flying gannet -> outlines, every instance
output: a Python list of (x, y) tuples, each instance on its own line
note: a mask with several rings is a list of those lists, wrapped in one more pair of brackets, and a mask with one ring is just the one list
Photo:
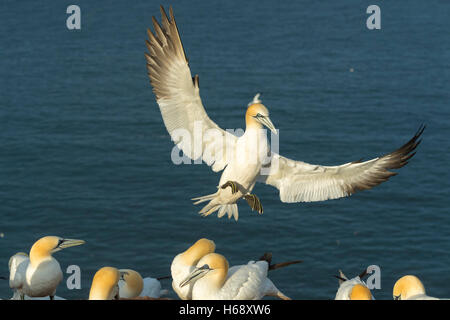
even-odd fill
[(440, 300), (440, 299), (426, 295), (425, 289), (422, 283), (419, 278), (413, 275), (406, 275), (399, 279), (395, 284), (393, 290), (393, 296), (394, 300)]
[(349, 279), (345, 276), (341, 270), (339, 270), (339, 276), (335, 276), (339, 279), (339, 287), (334, 300), (374, 300), (370, 290), (367, 286), (362, 280), (363, 276), (366, 275), (366, 271), (360, 275), (351, 279)]
[(119, 280), (123, 280), (123, 278), (126, 274), (126, 272), (122, 272), (117, 269), (113, 267), (103, 267), (97, 271), (93, 278), (90, 290), (89, 296), (89, 300), (117, 300), (120, 298), (119, 291)]
[(160, 298), (162, 295), (167, 293), (167, 290), (162, 290), (160, 281), (157, 279), (149, 277), (143, 278), (142, 277), (139, 272), (131, 269), (118, 269), (125, 275), (118, 281), (119, 289), (119, 294), (120, 298), (132, 298), (141, 297)]
[(177, 255), (173, 260), (171, 265), (172, 285), (173, 290), (176, 292), (180, 299), (185, 300), (191, 300), (192, 296), (192, 285), (186, 285), (182, 287), (180, 285), (188, 276), (195, 268), (198, 261), (204, 256), (215, 251), (215, 243), (209, 239), (201, 238), (185, 251)]
[(226, 215), (238, 219), (238, 208), (236, 202), (240, 199), (245, 199), (253, 210), (263, 214), (262, 202), (252, 192), (256, 182), (261, 182), (278, 188), (281, 202), (306, 202), (330, 200), (349, 196), (358, 191), (373, 188), (396, 174), (388, 170), (402, 168), (414, 154), (414, 150), (420, 142), (419, 138), (425, 127), (421, 127), (412, 139), (396, 151), (364, 162), (355, 161), (336, 166), (314, 165), (286, 158), (274, 152), (267, 158), (270, 149), (266, 134), (262, 132), (264, 126), (276, 133), (275, 127), (270, 119), (267, 107), (262, 104), (258, 93), (248, 107), (245, 115), (246, 129), (243, 135), (238, 137), (230, 132), (222, 129), (208, 117), (199, 94), (199, 75), (192, 76), (171, 7), (170, 6), (170, 20), (161, 5), (161, 24), (153, 17), (154, 34), (149, 28), (148, 33), (146, 60), (149, 77), (166, 128), (175, 144), (188, 157), (195, 160), (200, 159), (210, 166), (215, 173), (223, 170), (216, 193), (194, 198), (195, 203), (210, 202), (198, 212), (206, 216), (218, 210), (218, 218)]
[(57, 287), (61, 281), (63, 277), (62, 271), (57, 260), (52, 257), (53, 253), (69, 247), (81, 245), (86, 242), (82, 240), (72, 239), (65, 239), (54, 236), (47, 236), (40, 239), (34, 243), (30, 251), (29, 257), (24, 253), (20, 252), (11, 257), (9, 261), (10, 277), (9, 285), (14, 291), (13, 299), (17, 299), (24, 300), (26, 296), (33, 298), (38, 297), (44, 297), (49, 296), (50, 300), (54, 299)]
[(250, 261), (247, 265), (243, 265), (233, 269), (233, 271), (229, 270), (229, 266), (228, 262), (224, 256), (216, 253), (211, 253), (201, 258), (196, 267), (180, 285), (182, 287), (193, 284), (192, 293), (192, 300), (259, 300), (266, 296), (273, 296), (285, 300), (290, 300), (290, 298), (283, 294), (273, 283), (267, 276), (270, 264), (266, 261)]

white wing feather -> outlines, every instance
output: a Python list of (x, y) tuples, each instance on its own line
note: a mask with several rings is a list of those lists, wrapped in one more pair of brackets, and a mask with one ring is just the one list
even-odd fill
[[(170, 21), (161, 5), (162, 21), (160, 25), (153, 16), (154, 34), (148, 29), (149, 40), (145, 42), (149, 51), (146, 55), (148, 73), (166, 128), (175, 144), (190, 158), (195, 160), (200, 158), (217, 172), (224, 169), (231, 157), (227, 153), (233, 152), (237, 137), (230, 133), (223, 130), (209, 118), (203, 106), (199, 93), (199, 76), (192, 77), (190, 69), (184, 51), (173, 14), (172, 8), (170, 8)], [(182, 134), (187, 132), (187, 136)]]
[(416, 153), (412, 153), (420, 142), (419, 138), (425, 127), (421, 127), (410, 141), (397, 150), (386, 155), (363, 162), (356, 161), (337, 166), (330, 166), (314, 165), (299, 161), (289, 159), (274, 153), (272, 157), (270, 173), (266, 176), (260, 176), (258, 180), (265, 183), (273, 186), (280, 190), (280, 198), (282, 202), (303, 202), (320, 201), (339, 198), (348, 196), (358, 191), (369, 189), (387, 180), (396, 173), (388, 171), (388, 169), (397, 169), (407, 164), (409, 159)]

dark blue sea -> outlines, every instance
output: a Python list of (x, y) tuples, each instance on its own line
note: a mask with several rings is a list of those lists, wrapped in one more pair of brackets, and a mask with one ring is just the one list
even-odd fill
[[(282, 292), (295, 299), (334, 299), (338, 284), (334, 276), (340, 268), (351, 278), (371, 264), (381, 267), (381, 289), (372, 291), (376, 299), (391, 299), (393, 283), (404, 274), (417, 274), (431, 296), (450, 297), (450, 173), (448, 167), (450, 160), (450, 39), (450, 1), (225, 1), (58, 1), (20, 2), (7, 0), (0, 7), (0, 275), (8, 276), (8, 258), (18, 251), (28, 252), (33, 242), (45, 235), (84, 239), (87, 244), (55, 253), (64, 271), (72, 263), (81, 266), (82, 290), (68, 290), (63, 281), (56, 294), (71, 299), (87, 299), (94, 271), (105, 265), (135, 269), (145, 276), (168, 276), (172, 258), (202, 236), (215, 240), (218, 250), (234, 265), (257, 259), (266, 251), (273, 251), (273, 262), (301, 259), (304, 263), (275, 271), (269, 276)], [(345, 199), (324, 202), (290, 204), (280, 203), (277, 189), (259, 184), (254, 190), (264, 205), (263, 216), (251, 211), (245, 201), (240, 202), (240, 221), (200, 217), (189, 198), (214, 192), (220, 176), (205, 165), (174, 165), (171, 160), (172, 143), (166, 131), (148, 79), (144, 55), (146, 34), (153, 15), (160, 19), (159, 4), (172, 4), (193, 75), (200, 74), (200, 93), (208, 115), (223, 128), (243, 128), (246, 105), (258, 91), (280, 133), (280, 154), (314, 164), (335, 165), (364, 158), (369, 159), (394, 150), (411, 138), (422, 123), (427, 125), (422, 142), (411, 162), (385, 184)], [(66, 8), (73, 3), (81, 7), (81, 30), (66, 29)], [(366, 8), (373, 3), (381, 7), (381, 30), (366, 29)], [(0, 298), (9, 298), (12, 294), (7, 281), (0, 281)], [(162, 285), (171, 289), (169, 280)]]

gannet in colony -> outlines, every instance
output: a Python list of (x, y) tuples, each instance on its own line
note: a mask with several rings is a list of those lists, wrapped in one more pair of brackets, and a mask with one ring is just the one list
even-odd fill
[(126, 272), (122, 272), (117, 269), (113, 267), (103, 267), (98, 270), (94, 276), (91, 286), (89, 296), (89, 300), (117, 300), (120, 298), (119, 291), (119, 280), (123, 280), (123, 278), (126, 274)]
[(340, 275), (336, 276), (339, 280), (339, 285), (340, 285), (335, 297), (335, 300), (374, 300), (370, 290), (369, 289), (366, 284), (362, 281), (362, 277), (367, 273), (365, 271), (360, 275), (351, 279), (349, 279), (345, 276), (341, 270), (339, 270)]
[(166, 127), (172, 139), (188, 158), (200, 159), (210, 166), (215, 173), (223, 170), (216, 193), (192, 199), (197, 204), (210, 201), (199, 213), (206, 216), (218, 210), (218, 218), (226, 215), (238, 219), (238, 210), (236, 202), (240, 199), (245, 199), (253, 210), (262, 213), (263, 208), (259, 199), (252, 191), (257, 181), (276, 187), (279, 191), (281, 202), (305, 202), (329, 200), (349, 196), (357, 191), (369, 189), (385, 181), (396, 174), (387, 170), (403, 167), (414, 154), (412, 153), (419, 143), (418, 139), (424, 130), (423, 126), (410, 141), (394, 152), (364, 162), (356, 161), (337, 166), (314, 165), (286, 158), (274, 152), (267, 162), (267, 155), (270, 149), (266, 134), (261, 132), (264, 126), (276, 133), (275, 127), (270, 119), (267, 107), (262, 104), (258, 94), (249, 105), (245, 114), (246, 128), (245, 133), (240, 137), (222, 129), (208, 117), (199, 94), (199, 76), (192, 77), (174, 17), (172, 8), (170, 8), (170, 20), (161, 5), (162, 25), (153, 17), (154, 34), (149, 28), (146, 44), (149, 52), (145, 54), (150, 81)]
[[(23, 252), (18, 252), (10, 258), (8, 263), (10, 275), (10, 283), (19, 283), (21, 280), (21, 273), (17, 271), (20, 264), (28, 259), (28, 255)], [(42, 297), (30, 297), (26, 295), (22, 297), (18, 290), (14, 289), (13, 295), (10, 300), (50, 300), (50, 296)], [(66, 300), (63, 298), (58, 296), (54, 296), (53, 300)]]
[(182, 287), (180, 285), (188, 276), (195, 268), (198, 261), (204, 256), (215, 251), (215, 243), (208, 239), (202, 238), (195, 243), (185, 251), (175, 256), (171, 265), (172, 285), (173, 290), (176, 292), (180, 299), (185, 300), (190, 300), (192, 297), (192, 285), (186, 285)]
[(32, 297), (44, 297), (49, 296), (52, 301), (55, 295), (56, 289), (63, 277), (63, 275), (58, 261), (52, 257), (53, 253), (68, 247), (76, 246), (86, 243), (82, 240), (72, 239), (65, 239), (54, 236), (46, 236), (35, 242), (31, 248), (29, 257), (23, 253), (19, 253), (13, 256), (9, 261), (10, 275), (10, 286), (15, 292), (13, 298), (25, 299), (25, 295)]
[(406, 275), (399, 279), (395, 284), (393, 290), (393, 296), (394, 300), (440, 300), (440, 299), (426, 295), (425, 289), (422, 283), (419, 278), (413, 275)]
[(142, 278), (139, 272), (131, 269), (118, 269), (125, 275), (118, 281), (119, 289), (119, 294), (120, 298), (132, 298), (141, 297), (160, 298), (162, 295), (167, 293), (167, 290), (161, 290), (161, 284), (159, 280), (151, 277)]
[(266, 296), (273, 296), (285, 300), (290, 300), (290, 298), (283, 294), (272, 282), (267, 276), (270, 264), (266, 261), (252, 261), (245, 265), (240, 266), (229, 272), (229, 264), (225, 257), (216, 253), (211, 253), (201, 258), (196, 267), (184, 281), (179, 285), (182, 286), (193, 284), (192, 295), (192, 300), (259, 300)]

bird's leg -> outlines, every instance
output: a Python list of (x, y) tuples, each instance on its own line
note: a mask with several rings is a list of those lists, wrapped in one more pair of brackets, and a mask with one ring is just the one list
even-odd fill
[(259, 199), (256, 195), (247, 193), (244, 197), (244, 198), (247, 202), (251, 208), (252, 210), (256, 210), (259, 214), (262, 214), (263, 212), (263, 207)]
[(238, 192), (238, 187), (236, 182), (232, 181), (228, 181), (220, 187), (222, 188), (220, 189), (224, 189), (228, 187), (231, 187), (232, 194), (234, 194)]
[(49, 295), (50, 300), (54, 300), (54, 296), (52, 294), (50, 297)]
[(20, 300), (26, 300), (24, 298), (24, 294), (21, 293), (20, 296)]

